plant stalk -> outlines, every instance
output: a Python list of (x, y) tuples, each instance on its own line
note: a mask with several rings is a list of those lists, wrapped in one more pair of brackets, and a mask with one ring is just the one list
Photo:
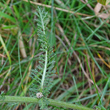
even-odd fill
[[(16, 103), (14, 102), (25, 103), (23, 102), (28, 103), (38, 103), (39, 99), (31, 97), (27, 97), (13, 96), (0, 96), (0, 103), (7, 103), (9, 102)], [(68, 108), (80, 110), (94, 110), (94, 109), (82, 106), (74, 104), (71, 104), (69, 103), (56, 100), (50, 99), (47, 98), (48, 101), (50, 102), (49, 105), (61, 107), (66, 108)]]
[(44, 82), (46, 74), (47, 66), (47, 52), (46, 50), (45, 57), (45, 65), (42, 77), (41, 86), (42, 90), (43, 88)]

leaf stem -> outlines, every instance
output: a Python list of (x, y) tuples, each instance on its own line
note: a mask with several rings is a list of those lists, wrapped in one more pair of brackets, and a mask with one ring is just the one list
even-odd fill
[(42, 77), (41, 88), (43, 89), (44, 82), (46, 74), (47, 64), (47, 51), (46, 49), (45, 58), (45, 64), (43, 73)]
[[(15, 102), (13, 103), (17, 102), (20, 103), (18, 102), (23, 103), (25, 103), (23, 102), (28, 103), (38, 103), (39, 99), (31, 97), (27, 97), (13, 96), (0, 96), (0, 103), (4, 103), (13, 102), (11, 103)], [(94, 109), (82, 106), (78, 105), (72, 104), (65, 102), (60, 101), (51, 99), (46, 99), (50, 102), (49, 105), (57, 106), (65, 108), (68, 108), (80, 110), (94, 110)]]

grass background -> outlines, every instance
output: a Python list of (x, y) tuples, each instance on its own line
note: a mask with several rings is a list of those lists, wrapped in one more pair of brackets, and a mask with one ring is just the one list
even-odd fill
[[(109, 110), (110, 108), (110, 55), (110, 26), (109, 17), (106, 19), (96, 16), (94, 9), (97, 3), (97, 0), (89, 0), (88, 3), (83, 3), (82, 0), (33, 0), (33, 2), (38, 2), (42, 4), (49, 5), (47, 6), (40, 6), (46, 8), (44, 9), (50, 13), (50, 20), (48, 24), (48, 35), (50, 39), (50, 43), (53, 48), (56, 55), (55, 59), (56, 63), (55, 65), (56, 75), (54, 78), (55, 84), (49, 84), (53, 86), (48, 97), (62, 101), (73, 103), (86, 106), (92, 108), (96, 106), (102, 106)], [(39, 50), (40, 47), (37, 38), (37, 24), (36, 20), (37, 18), (34, 13), (38, 6), (33, 3), (26, 2), (22, 0), (17, 1), (15, 0), (2, 0), (0, 3), (0, 35), (1, 33), (0, 42), (0, 88), (0, 92), (4, 91), (4, 94), (8, 95), (17, 96), (29, 96), (29, 88), (32, 81), (29, 76), (32, 70), (36, 68), (38, 64), (38, 56), (42, 54)], [(2, 105), (2, 109), (7, 109), (7, 105), (10, 109), (22, 110), (31, 109), (37, 109), (38, 105), (26, 104), (13, 104), (13, 105), (9, 103), (8, 105), (5, 104)], [(99, 12), (109, 14), (109, 9), (103, 6)], [(53, 6), (58, 8), (54, 10)], [(66, 9), (69, 12), (65, 12)]]

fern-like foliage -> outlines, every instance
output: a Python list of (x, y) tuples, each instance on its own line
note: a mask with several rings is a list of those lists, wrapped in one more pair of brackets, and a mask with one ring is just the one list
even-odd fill
[[(31, 93), (30, 95), (32, 96), (36, 96), (36, 92), (41, 94), (42, 95), (36, 98), (40, 98), (39, 100), (41, 108), (41, 109), (44, 108), (44, 107), (47, 103), (48, 102), (46, 98), (48, 96), (52, 81), (52, 76), (54, 75), (55, 71), (53, 70), (54, 64), (54, 55), (53, 50), (50, 46), (49, 41), (49, 39), (47, 35), (48, 28), (47, 30), (47, 25), (49, 21), (49, 16), (47, 12), (44, 11), (46, 10), (39, 8), (38, 8), (36, 13), (34, 14), (37, 15), (37, 20), (36, 18), (37, 24), (37, 31), (38, 29), (37, 33), (39, 42), (41, 45), (40, 51), (44, 52), (42, 53), (44, 54), (40, 55), (39, 60), (39, 67), (38, 65), (34, 71), (33, 69), (31, 76), (33, 80), (33, 83), (30, 89)], [(40, 94), (37, 94), (38, 95)]]

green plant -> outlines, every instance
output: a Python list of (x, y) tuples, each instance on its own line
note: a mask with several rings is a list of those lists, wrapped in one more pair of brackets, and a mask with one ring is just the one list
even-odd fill
[(44, 108), (46, 103), (48, 102), (45, 98), (48, 96), (50, 88), (51, 88), (52, 82), (52, 76), (53, 76), (55, 72), (53, 68), (54, 68), (54, 56), (53, 49), (50, 47), (49, 38), (47, 35), (48, 30), (47, 25), (49, 21), (49, 14), (43, 9), (38, 8), (37, 12), (35, 12), (35, 16), (36, 14), (38, 18), (36, 19), (37, 23), (37, 30), (38, 40), (41, 45), (40, 51), (44, 53), (41, 56), (40, 54), (39, 61), (39, 65), (38, 65), (36, 70), (33, 70), (31, 76), (34, 81), (30, 89), (31, 91), (31, 96), (37, 97), (36, 96), (38, 97), (36, 98), (40, 98), (39, 103), (41, 105), (41, 109), (43, 109)]

